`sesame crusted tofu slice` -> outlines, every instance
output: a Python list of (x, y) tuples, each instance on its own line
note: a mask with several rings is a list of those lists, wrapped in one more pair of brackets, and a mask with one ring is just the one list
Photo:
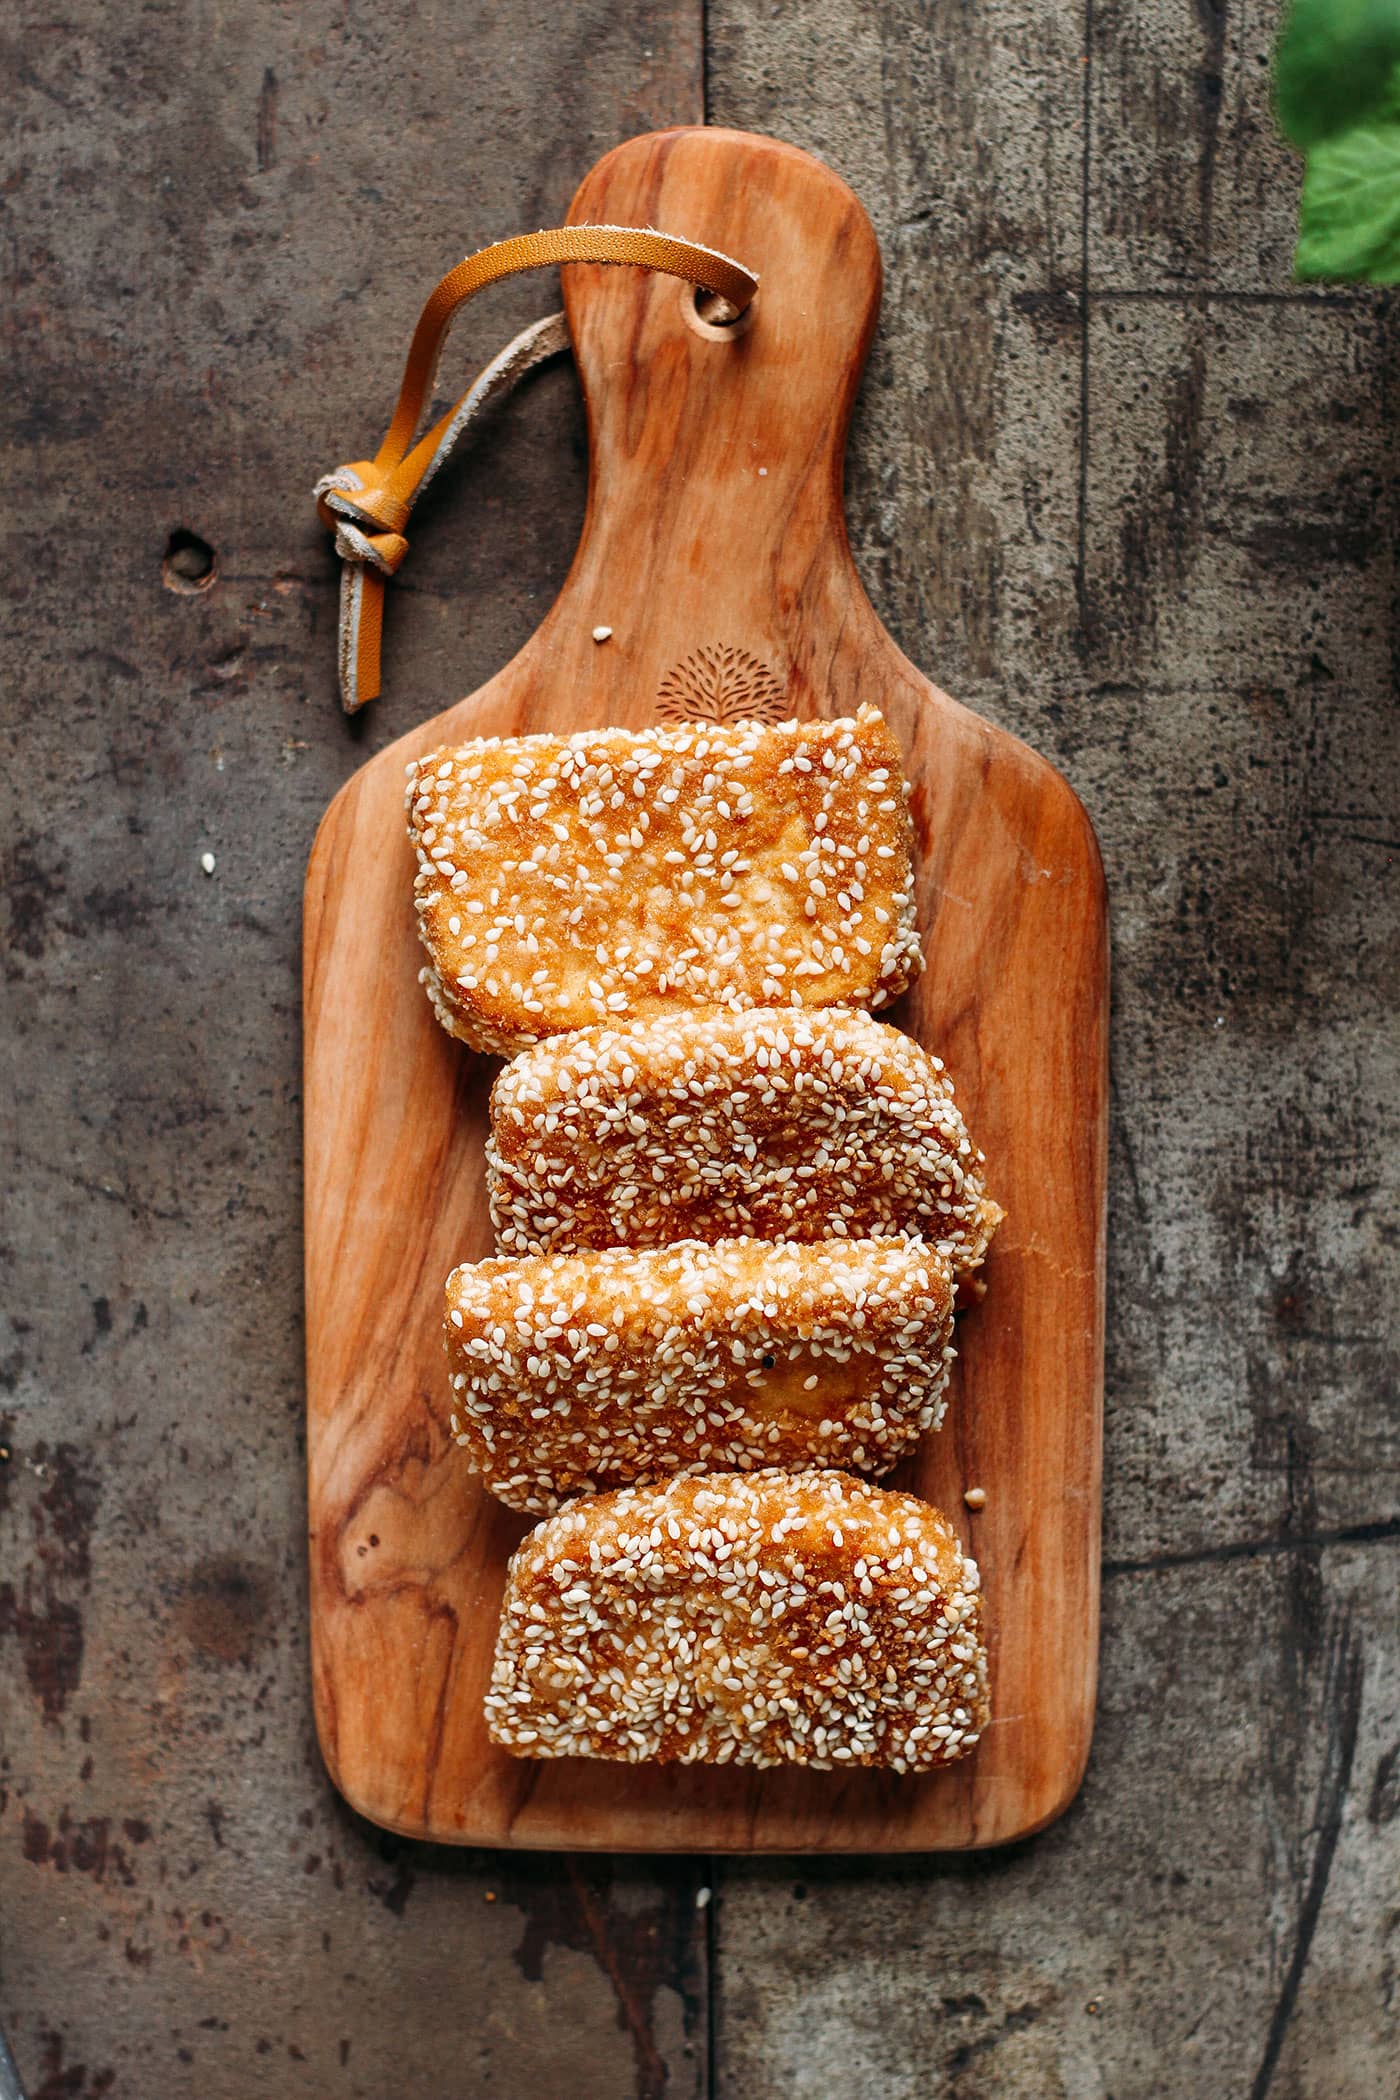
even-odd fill
[(919, 1234), (950, 1262), (961, 1283), (980, 1266), (1002, 1211), (986, 1194), (983, 1157), (969, 1136), (942, 1062), (896, 1029), (852, 1008), (795, 1014), (786, 1009), (680, 1014), (572, 1033), (525, 1051), (499, 1073), (493, 1089), (487, 1155), (489, 1196), (499, 1251), (516, 1255), (740, 1236), (792, 1241)]
[(476, 1049), (504, 1056), (561, 1031), (686, 1005), (737, 1010), (759, 1005), (880, 1007), (895, 999), (923, 966), (914, 913), (910, 823), (898, 744), (877, 709), (865, 705), (855, 717), (768, 725), (756, 722), (484, 740), (434, 752), (408, 765), (408, 827), (419, 858), (414, 898), (428, 963), (421, 975), (443, 1027)]
[(457, 1443), (493, 1494), (516, 1510), (548, 1511), (570, 1496), (681, 1472), (826, 1465), (883, 1474), (942, 1416), (951, 1359), (952, 1279), (947, 1263), (923, 1243), (895, 1238), (785, 1245), (743, 1238), (646, 1250), (616, 1249), (463, 1265), (447, 1280), (445, 1329), (451, 1390), (450, 1424)]
[(979, 1575), (946, 1517), (910, 1495), (882, 1490), (839, 1474), (766, 1472), (686, 1478), (574, 1503), (530, 1532), (511, 1560), (485, 1717), (491, 1737), (514, 1755), (829, 1767), (876, 1766), (923, 1773), (972, 1750), (988, 1720), (986, 1655), (980, 1633)]

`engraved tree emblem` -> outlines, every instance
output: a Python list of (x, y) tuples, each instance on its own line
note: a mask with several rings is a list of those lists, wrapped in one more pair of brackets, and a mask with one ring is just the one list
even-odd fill
[(707, 645), (699, 648), (664, 675), (657, 694), (657, 715), (662, 721), (680, 723), (699, 720), (726, 724), (749, 718), (773, 723), (785, 718), (783, 687), (768, 666), (731, 645)]

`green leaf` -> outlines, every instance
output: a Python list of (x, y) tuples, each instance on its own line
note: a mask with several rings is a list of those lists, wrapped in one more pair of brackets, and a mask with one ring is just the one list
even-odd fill
[(1400, 63), (1400, 0), (1292, 0), (1276, 55), (1274, 88), (1276, 113), (1282, 130), (1295, 145), (1307, 149), (1359, 124), (1385, 100), (1393, 69)]
[(1393, 94), (1382, 112), (1368, 122), (1315, 145), (1308, 154), (1300, 208), (1300, 230), (1294, 267), (1300, 280), (1339, 279), (1385, 284), (1400, 282), (1400, 103)]

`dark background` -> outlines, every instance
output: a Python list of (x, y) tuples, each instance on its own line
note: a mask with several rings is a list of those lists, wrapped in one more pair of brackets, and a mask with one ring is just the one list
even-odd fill
[[(1290, 286), (1296, 167), (1270, 131), (1266, 62), (1277, 10), (1256, 0), (657, 0), (651, 5), (94, 4), (9, 15), (4, 582), (14, 615), (4, 699), (6, 1297), (0, 1596), (2, 2017), (34, 2100), (258, 2100), (258, 2096), (926, 2100), (1368, 2100), (1400, 2090), (1400, 1528), (1393, 1373), (1396, 1272), (1396, 315), (1386, 295)], [(1086, 800), (1103, 841), (1115, 923), (1115, 1006), (1102, 1703), (1082, 1798), (1042, 1839), (984, 1859), (807, 1864), (490, 1857), (398, 1844), (348, 1814), (320, 1769), (308, 1699), (302, 1445), (297, 928), (304, 861), (320, 810), (366, 754), (489, 675), (527, 636), (562, 578), (582, 510), (586, 447), (571, 371), (531, 383), (423, 503), (390, 605), (385, 698), (351, 729), (334, 701), (334, 562), (308, 499), (316, 475), (378, 442), (420, 298), (463, 251), (559, 219), (586, 167), (620, 137), (703, 113), (817, 150), (856, 186), (880, 228), (888, 294), (853, 444), (848, 508), (864, 575), (892, 632), (935, 680), (1054, 757)], [(474, 306), (448, 363), (461, 376), (555, 295), (531, 279)], [(215, 550), (212, 587), (161, 570), (176, 531)]]

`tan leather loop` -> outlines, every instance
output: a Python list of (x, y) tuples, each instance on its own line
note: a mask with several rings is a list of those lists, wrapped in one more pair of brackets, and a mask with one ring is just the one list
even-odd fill
[(511, 238), (468, 257), (444, 277), (429, 296), (414, 333), (396, 406), (386, 436), (373, 460), (353, 462), (322, 478), (315, 488), (319, 516), (333, 533), (343, 561), (340, 648), (341, 693), (346, 712), (353, 712), (379, 693), (384, 582), (397, 570), (409, 548), (403, 532), (416, 497), (487, 400), (535, 364), (569, 346), (563, 315), (552, 316), (515, 338), (445, 415), (415, 442), (415, 433), (432, 396), (442, 347), (457, 309), (486, 284), (530, 269), (555, 264), (587, 262), (643, 267), (672, 274), (720, 297), (734, 319), (751, 303), (759, 281), (752, 272), (716, 251), (648, 227), (572, 226)]

